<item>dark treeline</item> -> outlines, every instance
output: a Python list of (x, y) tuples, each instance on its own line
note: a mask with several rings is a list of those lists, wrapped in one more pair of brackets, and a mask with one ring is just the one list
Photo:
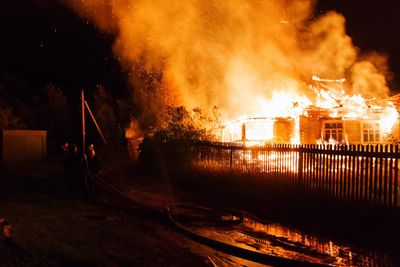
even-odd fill
[[(0, 81), (0, 129), (7, 129), (11, 130), (18, 129), (43, 130), (48, 131), (50, 148), (51, 152), (56, 152), (61, 144), (67, 141), (76, 143), (80, 145), (81, 135), (81, 105), (80, 92), (77, 91), (72, 93), (66, 92), (60, 87), (50, 82), (44, 87), (37, 90), (26, 88), (22, 85), (18, 86), (12, 85)], [(134, 115), (130, 97), (122, 96), (117, 97), (112, 95), (111, 90), (106, 89), (103, 85), (99, 85), (93, 90), (85, 93), (85, 98), (89, 105), (94, 115), (97, 122), (101, 129), (110, 148), (115, 148), (124, 144), (124, 129), (129, 126), (130, 121)], [(88, 142), (101, 144), (102, 140), (88, 112), (86, 112), (87, 126), (86, 132)]]

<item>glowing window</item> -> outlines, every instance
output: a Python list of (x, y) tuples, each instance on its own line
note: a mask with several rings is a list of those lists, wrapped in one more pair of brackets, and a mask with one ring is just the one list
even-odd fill
[(324, 125), (324, 141), (328, 141), (333, 140), (340, 142), (342, 142), (343, 138), (343, 123), (341, 122), (326, 122)]
[(363, 142), (370, 143), (374, 143), (381, 142), (381, 135), (380, 126), (379, 122), (363, 122), (362, 125), (362, 130)]

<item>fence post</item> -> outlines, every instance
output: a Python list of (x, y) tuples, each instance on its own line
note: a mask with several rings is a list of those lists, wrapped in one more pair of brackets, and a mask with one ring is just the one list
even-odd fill
[(233, 159), (233, 150), (234, 149), (230, 148), (230, 169), (232, 169)]
[[(388, 162), (389, 158), (388, 157), (384, 157), (383, 172), (383, 204), (385, 205), (389, 205), (388, 196)], [(389, 152), (389, 146), (386, 144), (384, 148), (384, 152), (387, 153)]]
[(399, 159), (397, 157), (399, 150), (399, 145), (396, 145), (395, 150), (396, 157), (395, 158), (395, 162), (394, 183), (394, 205), (395, 207), (399, 206), (398, 199), (398, 163)]
[(364, 201), (365, 191), (365, 184), (364, 184), (366, 179), (365, 168), (365, 157), (364, 150), (365, 148), (363, 144), (361, 147), (361, 152), (362, 156), (361, 161), (360, 178), (359, 195), (359, 199), (360, 201)]
[(373, 203), (374, 191), (374, 170), (375, 169), (374, 166), (375, 158), (373, 155), (373, 154), (375, 151), (375, 150), (374, 146), (370, 145), (369, 146), (370, 150), (369, 151), (371, 152), (370, 163), (370, 169), (369, 190), (369, 203), (371, 204)]
[[(393, 184), (394, 186), (393, 179), (393, 161), (397, 159), (389, 158), (389, 193), (388, 191), (389, 198), (389, 202), (388, 204), (390, 207), (393, 206), (394, 202), (393, 193)], [(392, 154), (394, 153), (394, 149), (393, 144), (390, 144), (389, 149), (390, 149), (390, 153)]]
[(303, 147), (302, 145), (298, 145), (299, 156), (298, 161), (298, 182), (301, 186), (302, 183), (303, 173)]

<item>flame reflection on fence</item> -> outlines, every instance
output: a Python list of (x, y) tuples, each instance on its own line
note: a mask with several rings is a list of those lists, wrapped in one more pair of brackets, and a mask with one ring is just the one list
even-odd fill
[(252, 174), (257, 174), (284, 182), (295, 183), (310, 189), (326, 192), (340, 198), (348, 199), (382, 205), (399, 207), (399, 150), (398, 146), (388, 145), (343, 145), (339, 146), (331, 145), (297, 145), (281, 144), (250, 147), (246, 147), (239, 144), (205, 143), (194, 146), (196, 163), (205, 166), (213, 166), (223, 170), (236, 171)]

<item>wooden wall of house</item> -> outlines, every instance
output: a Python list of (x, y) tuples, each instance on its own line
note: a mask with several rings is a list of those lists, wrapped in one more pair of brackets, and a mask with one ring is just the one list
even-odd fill
[(344, 140), (346, 141), (350, 144), (361, 144), (362, 142), (361, 120), (345, 120), (343, 121), (344, 125)]
[(277, 118), (274, 123), (274, 143), (283, 143), (287, 144), (291, 142), (291, 140), (294, 136), (295, 132), (295, 123), (293, 119), (281, 118)]
[(311, 117), (301, 116), (300, 119), (300, 142), (303, 144), (316, 144), (317, 140), (321, 139), (321, 132), (322, 122), (320, 118), (315, 118)]

